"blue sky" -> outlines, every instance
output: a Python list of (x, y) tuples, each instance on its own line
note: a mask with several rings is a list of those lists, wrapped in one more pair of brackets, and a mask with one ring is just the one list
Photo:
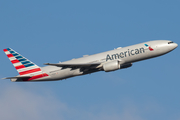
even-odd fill
[[(89, 53), (89, 55), (106, 51), (119, 47), (123, 47), (151, 40), (168, 39), (180, 44), (180, 24), (179, 9), (180, 2), (177, 0), (153, 0), (149, 1), (139, 0), (131, 0), (123, 1), (113, 0), (109, 1), (105, 0), (93, 0), (89, 1), (79, 0), (74, 1), (72, 0), (63, 1), (55, 0), (51, 1), (43, 0), (33, 0), (29, 1), (19, 0), (8, 0), (4, 1), (0, 1), (0, 38), (1, 42), (0, 47), (2, 49), (10, 47), (38, 65), (43, 67), (45, 62), (55, 63), (81, 57)], [(111, 119), (116, 120), (157, 120), (161, 119), (166, 120), (180, 120), (180, 101), (179, 90), (180, 79), (179, 68), (180, 66), (179, 47), (173, 51), (163, 56), (136, 63), (130, 68), (107, 73), (103, 72), (94, 73), (90, 75), (76, 77), (61, 81), (50, 82), (26, 83), (17, 83), (6, 80), (0, 81), (0, 119), (6, 120), (15, 119), (24, 120), (37, 119), (50, 120), (48, 119), (61, 120), (107, 120)], [(0, 73), (0, 78), (14, 76), (18, 74), (16, 70), (3, 52), (0, 52), (1, 60), (0, 64), (1, 68)]]

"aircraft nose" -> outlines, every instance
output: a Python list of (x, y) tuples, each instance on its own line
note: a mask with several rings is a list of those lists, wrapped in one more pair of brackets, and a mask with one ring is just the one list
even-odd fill
[(175, 48), (179, 47), (178, 46), (177, 42), (176, 44), (175, 42)]
[(173, 50), (178, 47), (178, 44), (177, 43), (173, 43), (171, 44), (170, 45), (170, 49)]

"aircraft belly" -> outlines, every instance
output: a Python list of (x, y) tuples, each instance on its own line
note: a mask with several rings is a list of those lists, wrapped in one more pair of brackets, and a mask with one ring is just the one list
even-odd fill
[(60, 80), (75, 76), (81, 75), (84, 73), (79, 70), (81, 69), (77, 69), (73, 70), (71, 68), (67, 68), (65, 69), (59, 70), (59, 71), (48, 74), (50, 75), (52, 80)]

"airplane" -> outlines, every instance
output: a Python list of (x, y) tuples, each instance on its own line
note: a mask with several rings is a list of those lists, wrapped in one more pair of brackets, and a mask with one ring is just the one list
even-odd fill
[(95, 72), (102, 71), (109, 72), (130, 67), (131, 67), (134, 62), (136, 62), (156, 57), (163, 55), (177, 48), (178, 44), (175, 43), (169, 40), (152, 40), (154, 41), (150, 41), (138, 44), (125, 47), (120, 47), (116, 49), (96, 54), (83, 56), (82, 58), (73, 59), (68, 61), (56, 63), (45, 63), (46, 67), (40, 67), (15, 51), (13, 49), (9, 48), (4, 49), (4, 51), (7, 56), (16, 69), (18, 71), (19, 75), (12, 77), (2, 78), (5, 79), (11, 79), (12, 82), (16, 82), (49, 81), (53, 81), (66, 79), (71, 77), (83, 75), (88, 74)]

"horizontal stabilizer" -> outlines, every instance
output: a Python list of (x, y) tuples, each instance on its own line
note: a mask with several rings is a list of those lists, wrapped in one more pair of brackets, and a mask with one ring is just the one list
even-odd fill
[(14, 76), (16, 77), (12, 77), (2, 78), (3, 79), (11, 79), (24, 78), (31, 78), (33, 76)]

